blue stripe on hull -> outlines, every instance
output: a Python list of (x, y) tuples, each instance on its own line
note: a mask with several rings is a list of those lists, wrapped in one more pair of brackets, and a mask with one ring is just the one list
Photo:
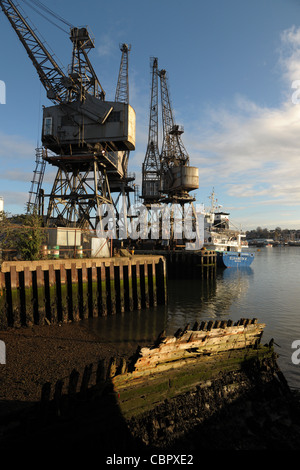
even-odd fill
[(254, 253), (233, 252), (227, 251), (229, 252), (218, 252), (217, 255), (217, 262), (219, 266), (232, 267), (249, 267), (252, 263), (254, 259)]

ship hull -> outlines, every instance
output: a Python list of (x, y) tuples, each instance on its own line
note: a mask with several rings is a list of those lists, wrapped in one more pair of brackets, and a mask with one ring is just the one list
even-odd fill
[(235, 267), (233, 268), (240, 267), (249, 267), (252, 263), (254, 259), (254, 254), (249, 252), (250, 253), (241, 252), (227, 251), (223, 251), (221, 252), (217, 252), (217, 262), (218, 266), (223, 267), (228, 267), (226, 268)]

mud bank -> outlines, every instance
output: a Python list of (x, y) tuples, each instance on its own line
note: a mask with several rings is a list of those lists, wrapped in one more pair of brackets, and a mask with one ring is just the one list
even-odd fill
[(112, 356), (121, 357), (126, 356), (136, 350), (138, 343), (101, 343), (93, 331), (79, 323), (71, 322), (58, 325), (50, 325), (15, 328), (11, 328), (0, 331), (0, 339), (6, 344), (6, 365), (0, 365), (0, 415), (8, 409), (12, 409), (17, 406), (22, 406), (40, 399), (42, 385), (46, 382), (54, 382), (59, 379), (63, 379), (69, 376), (73, 368), (81, 372), (87, 364), (92, 363), (101, 358), (108, 359)]
[(155, 454), (188, 454), (193, 456), (193, 463), (200, 462), (205, 450), (300, 450), (300, 412), (299, 401), (290, 390), (277, 364), (276, 356), (271, 350), (265, 359), (246, 361), (239, 369), (218, 371), (187, 391), (163, 400), (158, 399), (151, 409), (133, 416), (124, 416), (119, 395), (114, 388), (112, 380), (91, 387), (88, 394), (75, 396), (66, 402), (64, 413), (52, 413), (49, 408), (46, 420), (36, 401), (40, 400), (41, 386), (46, 382), (51, 382), (68, 377), (73, 368), (82, 371), (86, 365), (100, 357), (108, 359), (112, 357), (126, 358), (136, 351), (137, 344), (120, 345), (100, 343), (92, 332), (78, 324), (68, 324), (60, 326), (35, 327), (1, 332), (1, 339), (7, 343), (7, 365), (1, 367), (0, 391), (1, 395), (0, 449), (96, 449), (102, 464), (113, 455), (144, 455), (146, 460)]

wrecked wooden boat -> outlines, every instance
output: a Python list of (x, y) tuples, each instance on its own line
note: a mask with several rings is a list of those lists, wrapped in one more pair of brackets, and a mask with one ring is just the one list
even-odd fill
[(201, 322), (200, 326), (197, 322), (190, 330), (189, 326), (179, 330), (173, 335), (168, 337), (163, 331), (159, 336), (153, 346), (138, 349), (135, 355), (128, 364), (118, 369), (112, 362), (109, 376), (120, 407), (124, 416), (128, 418), (136, 416), (149, 410), (165, 400), (173, 398), (198, 386), (205, 387), (222, 372), (237, 371), (246, 361), (269, 353), (260, 344), (265, 324), (258, 323), (257, 319), (242, 319), (235, 323), (231, 321)]

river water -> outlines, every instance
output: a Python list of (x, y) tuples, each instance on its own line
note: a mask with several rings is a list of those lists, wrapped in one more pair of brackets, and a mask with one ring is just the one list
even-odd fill
[[(191, 328), (195, 321), (204, 321), (216, 319), (237, 321), (241, 318), (257, 318), (259, 322), (266, 324), (262, 340), (263, 344), (273, 338), (275, 343), (275, 351), (279, 354), (278, 363), (288, 382), (291, 387), (300, 389), (300, 366), (294, 358), (299, 359), (300, 355), (297, 351), (300, 347), (300, 247), (283, 246), (277, 247), (254, 248), (255, 258), (250, 268), (218, 270), (215, 280), (168, 280), (168, 305), (135, 312), (129, 312), (124, 314), (85, 320), (93, 331), (97, 333), (101, 341), (117, 343), (129, 343), (143, 341), (152, 342), (164, 328), (168, 334), (174, 334), (177, 329), (183, 327), (190, 322)], [(291, 344), (299, 339), (299, 345), (296, 349)]]

